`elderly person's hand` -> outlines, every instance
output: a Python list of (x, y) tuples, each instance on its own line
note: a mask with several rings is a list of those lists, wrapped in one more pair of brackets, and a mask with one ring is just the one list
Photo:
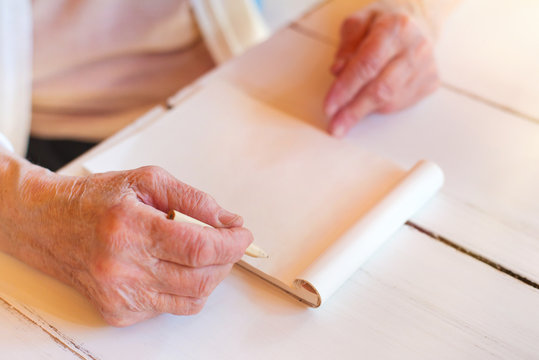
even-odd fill
[[(0, 211), (0, 244), (3, 250), (73, 286), (92, 301), (108, 323), (117, 326), (126, 326), (162, 313), (191, 314), (198, 313), (215, 287), (229, 272), (233, 264), (239, 260), (252, 240), (252, 234), (242, 226), (242, 218), (223, 209), (208, 195), (180, 182), (160, 168), (148, 167), (130, 171), (99, 174), (86, 177), (70, 177), (60, 176), (30, 164), (12, 161), (10, 165), (2, 167), (3, 185), (12, 185), (14, 191), (0, 193), (2, 204)], [(211, 228), (167, 220), (166, 211), (175, 209), (215, 227)]]
[(326, 113), (330, 119), (329, 130), (334, 136), (342, 137), (362, 118), (374, 112), (385, 113), (396, 111), (413, 104), (436, 89), (439, 82), (434, 58), (432, 41), (429, 27), (419, 15), (411, 15), (408, 10), (388, 6), (381, 3), (376, 3), (358, 12), (350, 17), (343, 23), (341, 31), (341, 43), (331, 70), (336, 79), (327, 96), (325, 106)]

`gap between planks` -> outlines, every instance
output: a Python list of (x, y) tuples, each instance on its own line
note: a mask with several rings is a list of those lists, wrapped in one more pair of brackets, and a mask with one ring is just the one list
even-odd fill
[(433, 239), (438, 241), (456, 250), (457, 251), (483, 263), (527, 285), (539, 290), (539, 283), (532, 280), (513, 271), (512, 270), (489, 259), (454, 242), (419, 225), (408, 220), (405, 224), (411, 227)]
[[(0, 297), (0, 304), (2, 304), (16, 316), (36, 327), (40, 328), (44, 332), (56, 343), (63, 348), (67, 350), (82, 360), (98, 360), (98, 358), (89, 353), (89, 351), (81, 347), (64, 335), (56, 328), (45, 322), (51, 331), (44, 326), (40, 322), (44, 322), (42, 319), (39, 323), (31, 317), (20, 310), (14, 305), (1, 296)], [(72, 348), (72, 346), (76, 348), (76, 350)], [(34, 315), (32, 311), (29, 311)]]
[(517, 110), (509, 106), (500, 104), (496, 102), (483, 97), (479, 95), (451, 84), (443, 81), (441, 84), (442, 87), (457, 94), (466, 96), (472, 99), (485, 104), (492, 107), (504, 112), (518, 117), (536, 124), (539, 124), (539, 118), (536, 118), (530, 115)]

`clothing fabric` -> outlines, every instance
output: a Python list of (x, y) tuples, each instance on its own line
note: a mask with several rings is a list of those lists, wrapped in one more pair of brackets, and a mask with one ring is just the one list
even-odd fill
[(89, 150), (96, 145), (96, 143), (76, 141), (72, 140), (63, 140), (43, 139), (34, 137), (30, 137), (27, 154), (27, 159), (35, 164), (46, 168), (52, 171), (56, 171), (65, 165)]
[(11, 152), (13, 152), (15, 151), (10, 141), (1, 133), (0, 134), (0, 147), (5, 149)]
[(30, 124), (30, 109), (32, 41), (31, 6), (29, 0), (0, 0), (0, 130), (11, 142), (15, 151), (20, 155), (25, 154)]
[(34, 42), (34, 64), (32, 136), (51, 139), (71, 139), (94, 142), (111, 135), (159, 103), (212, 68), (214, 63), (202, 40), (188, 0), (87, 0), (83, 1), (61, 0), (33, 0)]
[[(31, 132), (34, 136), (46, 139), (74, 139), (80, 141), (93, 142), (108, 137), (212, 68), (216, 62), (226, 61), (267, 36), (267, 32), (252, 0), (191, 0), (197, 9), (196, 20), (188, 0), (0, 0), (0, 129), (11, 141), (20, 155), (25, 153), (30, 126), (30, 108), (32, 112)], [(200, 34), (197, 22), (203, 23), (204, 37)]]
[[(98, 141), (111, 135), (214, 67), (215, 59), (220, 62), (238, 54), (248, 46), (263, 39), (266, 35), (253, 0), (192, 0), (190, 5), (189, 0), (89, 0), (74, 2), (70, 0), (33, 0), (33, 7), (35, 54), (34, 65), (32, 135), (51, 139), (75, 139), (81, 141)], [(199, 24), (203, 25), (205, 42), (199, 31)], [(195, 6), (196, 18), (190, 6)]]
[(269, 36), (270, 32), (265, 23), (259, 11), (261, 3), (253, 0), (191, 0), (192, 6), (196, 15), (197, 21), (213, 59), (218, 63), (222, 63), (240, 54), (251, 46), (264, 40)]

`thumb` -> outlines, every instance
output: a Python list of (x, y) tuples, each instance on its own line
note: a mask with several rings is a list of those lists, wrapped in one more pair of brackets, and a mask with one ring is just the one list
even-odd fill
[(150, 166), (133, 170), (136, 179), (133, 185), (138, 196), (141, 201), (166, 213), (171, 210), (175, 210), (215, 227), (241, 227), (243, 224), (243, 220), (240, 216), (229, 211), (223, 208), (208, 194), (178, 180), (162, 168)]

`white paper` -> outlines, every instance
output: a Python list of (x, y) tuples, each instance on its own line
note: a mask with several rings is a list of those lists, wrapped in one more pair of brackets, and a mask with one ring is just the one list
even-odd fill
[[(256, 244), (269, 253), (270, 259), (243, 258), (243, 265), (286, 290), (294, 293), (294, 281), (338, 239), (350, 229), (402, 179), (404, 172), (392, 163), (344, 141), (338, 140), (315, 128), (259, 102), (229, 85), (217, 83), (206, 87), (136, 135), (87, 162), (84, 166), (92, 172), (127, 169), (148, 165), (161, 165), (179, 179), (213, 195), (222, 206), (243, 216), (247, 227), (253, 232)], [(337, 288), (345, 279), (329, 279)], [(311, 296), (310, 305), (318, 305)]]

